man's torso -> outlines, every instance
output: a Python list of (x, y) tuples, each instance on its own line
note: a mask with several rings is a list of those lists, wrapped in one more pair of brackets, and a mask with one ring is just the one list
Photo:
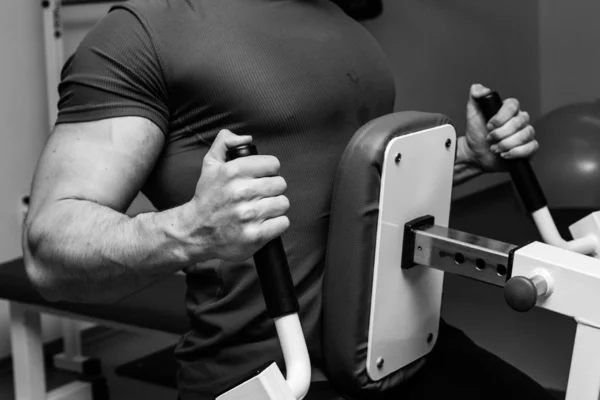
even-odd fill
[[(326, 243), (331, 193), (338, 161), (349, 139), (359, 127), (370, 120), (393, 111), (394, 83), (386, 60), (379, 47), (366, 30), (327, 0), (193, 0), (187, 1), (145, 0), (123, 6), (138, 16), (151, 36), (166, 85), (169, 113), (169, 129), (164, 150), (143, 191), (158, 209), (171, 208), (190, 200), (201, 172), (201, 162), (219, 130), (227, 128), (237, 134), (251, 134), (260, 153), (278, 156), (282, 165), (281, 173), (287, 182), (291, 208), (288, 214), (292, 226), (283, 237), (300, 303), (302, 322), (313, 360), (317, 365), (320, 345), (321, 280)], [(182, 398), (201, 398), (200, 393), (206, 393), (208, 398), (247, 371), (271, 359), (283, 366), (273, 322), (268, 319), (252, 260), (245, 263), (214, 262), (189, 267), (186, 301), (192, 328), (182, 339), (176, 353), (181, 366), (179, 377)]]

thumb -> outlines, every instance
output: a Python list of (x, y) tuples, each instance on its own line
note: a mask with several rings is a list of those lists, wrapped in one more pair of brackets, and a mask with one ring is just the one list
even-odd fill
[(252, 141), (252, 137), (248, 135), (237, 135), (226, 129), (219, 132), (212, 145), (205, 157), (204, 161), (213, 164), (221, 164), (227, 162), (226, 153), (228, 149), (238, 146), (251, 143)]
[(472, 84), (470, 90), (470, 99), (473, 100), (484, 96), (490, 93), (491, 93), (491, 89), (487, 87), (480, 84)]
[(472, 120), (470, 119), (476, 118), (480, 116), (480, 112), (476, 102), (477, 99), (487, 95), (491, 93), (491, 89), (484, 86), (480, 84), (473, 84), (470, 88), (469, 98), (467, 104), (467, 120)]

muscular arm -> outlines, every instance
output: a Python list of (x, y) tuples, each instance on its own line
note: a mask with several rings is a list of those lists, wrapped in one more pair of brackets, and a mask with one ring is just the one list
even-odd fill
[(27, 272), (33, 283), (46, 298), (52, 301), (112, 302), (131, 294), (157, 280), (172, 274), (188, 264), (193, 255), (201, 254), (203, 250), (187, 248), (178, 223), (183, 208), (176, 208), (163, 212), (152, 212), (129, 217), (124, 213), (140, 189), (152, 168), (163, 145), (164, 137), (159, 128), (148, 120), (136, 116), (101, 120), (94, 122), (58, 125), (40, 159), (33, 182), (30, 209), (24, 230), (23, 245)]

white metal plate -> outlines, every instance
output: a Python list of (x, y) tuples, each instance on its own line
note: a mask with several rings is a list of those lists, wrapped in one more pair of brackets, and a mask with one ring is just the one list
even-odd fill
[(263, 371), (237, 386), (217, 397), (217, 400), (297, 400), (294, 396), (291, 390), (281, 372), (274, 362)]
[[(404, 225), (411, 220), (426, 215), (434, 216), (436, 225), (446, 227), (449, 221), (456, 145), (456, 133), (452, 125), (444, 125), (393, 139), (387, 147), (383, 167), (373, 284), (367, 358), (367, 372), (372, 380), (379, 380), (411, 363), (430, 352), (436, 342), (439, 325), (443, 285), (443, 272), (437, 270), (417, 266), (409, 270), (403, 270), (401, 266)], [(396, 164), (396, 155), (401, 153), (401, 160)], [(433, 334), (433, 340), (427, 340), (429, 334)], [(445, 145), (449, 138), (450, 146)]]

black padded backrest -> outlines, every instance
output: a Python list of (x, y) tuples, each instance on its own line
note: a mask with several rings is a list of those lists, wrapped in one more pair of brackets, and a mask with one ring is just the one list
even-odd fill
[(377, 382), (371, 380), (367, 374), (366, 365), (369, 322), (379, 204), (381, 177), (385, 150), (389, 142), (396, 137), (451, 123), (450, 119), (444, 115), (418, 112), (398, 112), (381, 117), (366, 124), (353, 136), (341, 158), (336, 177), (331, 210), (329, 235), (323, 286), (323, 354), (326, 372), (330, 380), (350, 394), (366, 394), (384, 391), (397, 385), (410, 377), (424, 363), (421, 359)]

